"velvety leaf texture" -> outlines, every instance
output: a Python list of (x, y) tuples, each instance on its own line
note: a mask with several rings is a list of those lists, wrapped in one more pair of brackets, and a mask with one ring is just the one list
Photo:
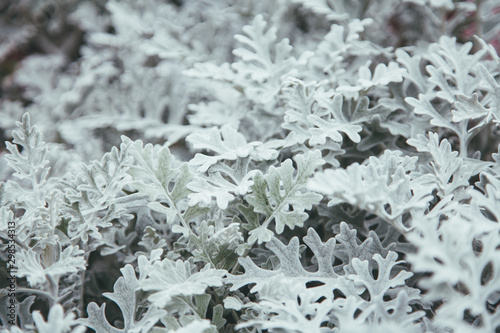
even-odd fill
[(498, 0), (237, 0), (59, 0), (1, 1), (0, 12), (0, 333), (272, 333), (276, 332), (355, 333), (481, 333), (500, 332), (500, 4)]

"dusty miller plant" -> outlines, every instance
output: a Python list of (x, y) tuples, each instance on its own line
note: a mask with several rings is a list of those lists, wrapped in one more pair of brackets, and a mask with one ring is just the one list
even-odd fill
[(0, 307), (0, 332), (92, 332), (105, 333), (136, 332), (500, 332), (500, 66), (500, 7), (495, 0), (458, 1), (444, 0), (279, 0), (265, 1), (235, 0), (59, 1), (17, 1), (0, 5), (0, 127), (6, 142), (0, 153)]

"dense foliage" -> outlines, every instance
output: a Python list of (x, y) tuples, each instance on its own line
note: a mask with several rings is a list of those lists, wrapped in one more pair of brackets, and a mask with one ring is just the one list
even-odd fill
[(131, 333), (190, 332), (500, 332), (500, 88), (500, 6), (497, 0), (454, 1), (450, 0), (141, 0), (18, 0), (0, 4), (0, 127), (6, 143), (0, 154), (0, 332), (62, 333), (66, 332)]

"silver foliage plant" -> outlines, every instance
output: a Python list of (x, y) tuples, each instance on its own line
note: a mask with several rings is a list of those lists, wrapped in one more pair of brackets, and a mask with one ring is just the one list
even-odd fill
[[(102, 333), (191, 332), (500, 332), (500, 57), (500, 6), (497, 1), (405, 0), (228, 0), (64, 1), (39, 0), (0, 4), (0, 126), (7, 144), (0, 152), (0, 258), (2, 277), (0, 296), (0, 332), (92, 332)], [(7, 263), (14, 258), (17, 265), (14, 320), (5, 313), (12, 296)]]

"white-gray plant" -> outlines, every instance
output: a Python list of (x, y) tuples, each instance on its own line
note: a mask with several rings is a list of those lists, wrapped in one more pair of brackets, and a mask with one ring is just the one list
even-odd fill
[(7, 142), (0, 154), (0, 333), (71, 332), (123, 333), (224, 332), (498, 332), (500, 328), (500, 61), (500, 5), (494, 0), (459, 1), (443, 0), (267, 0), (145, 0), (39, 0), (0, 4), (0, 127)]

